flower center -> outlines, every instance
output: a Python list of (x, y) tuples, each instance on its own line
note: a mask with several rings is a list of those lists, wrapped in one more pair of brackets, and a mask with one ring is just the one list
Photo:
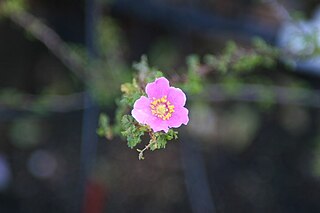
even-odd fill
[(174, 111), (174, 105), (173, 105), (167, 100), (167, 96), (166, 95), (161, 98), (158, 99), (154, 98), (150, 105), (152, 114), (164, 120), (168, 120), (172, 115), (172, 114)]

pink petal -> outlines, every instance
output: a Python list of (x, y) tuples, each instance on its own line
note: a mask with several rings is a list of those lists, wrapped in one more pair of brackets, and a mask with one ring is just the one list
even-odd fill
[(156, 82), (148, 83), (146, 87), (146, 92), (148, 96), (150, 99), (155, 98), (161, 98), (165, 95), (167, 95), (170, 85), (169, 87), (169, 81), (165, 78), (163, 77), (155, 79), (157, 80), (154, 81)]
[(134, 104), (133, 109), (131, 112), (132, 115), (139, 123), (144, 124), (148, 124), (148, 121), (154, 117), (151, 112), (150, 107), (150, 101), (147, 97), (143, 96), (141, 96)]
[(172, 87), (170, 87), (168, 93), (168, 101), (176, 107), (183, 106), (185, 105), (186, 101), (186, 96), (182, 90), (178, 88)]
[(149, 123), (148, 123), (150, 127), (151, 127), (154, 132), (162, 131), (162, 130), (167, 133), (169, 129), (168, 125), (168, 121), (165, 121), (159, 118), (155, 117), (154, 118), (154, 119), (149, 120)]
[(174, 109), (176, 110), (175, 111), (172, 115), (167, 122), (168, 122), (169, 126), (169, 127), (173, 127), (175, 128), (179, 127), (183, 124), (187, 125), (187, 124), (189, 120), (188, 113), (188, 109), (187, 109), (184, 107), (178, 107)]

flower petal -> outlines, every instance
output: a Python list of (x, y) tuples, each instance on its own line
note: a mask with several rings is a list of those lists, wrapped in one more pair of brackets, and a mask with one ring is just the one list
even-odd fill
[(165, 121), (159, 118), (155, 117), (154, 118), (154, 119), (149, 120), (149, 123), (148, 123), (150, 127), (151, 127), (154, 132), (162, 131), (162, 130), (167, 133), (169, 129), (168, 121)]
[(175, 111), (167, 122), (168, 122), (169, 127), (173, 127), (175, 128), (179, 127), (183, 124), (187, 125), (188, 121), (189, 123), (188, 111), (189, 110), (184, 107), (179, 107), (175, 108)]
[(154, 82), (150, 83), (147, 84), (146, 88), (146, 92), (148, 96), (150, 99), (155, 98), (162, 98), (165, 94), (166, 96), (168, 92), (170, 85), (169, 87), (169, 82), (166, 78), (162, 77), (161, 78), (157, 78)]
[(139, 123), (144, 124), (148, 124), (149, 120), (153, 118), (154, 117), (151, 112), (150, 107), (150, 99), (144, 96), (141, 96), (134, 104), (133, 109), (131, 112), (132, 115)]
[(186, 102), (186, 96), (184, 92), (181, 89), (173, 87), (170, 87), (168, 93), (167, 98), (171, 104), (172, 104), (176, 107), (184, 106)]

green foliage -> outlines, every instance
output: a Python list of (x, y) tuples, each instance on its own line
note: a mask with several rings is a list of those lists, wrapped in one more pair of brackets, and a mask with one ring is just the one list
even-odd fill
[(195, 55), (191, 55), (187, 57), (186, 61), (188, 69), (187, 76), (187, 82), (181, 85), (181, 88), (189, 94), (199, 94), (203, 89), (203, 80), (201, 77), (199, 73), (200, 65), (200, 60), (199, 56)]
[(131, 73), (129, 67), (124, 60), (124, 53), (126, 45), (124, 41), (123, 34), (118, 27), (118, 24), (112, 19), (108, 17), (101, 18), (97, 25), (97, 32), (95, 35), (95, 46), (97, 50), (97, 55), (94, 59), (90, 58), (89, 54), (84, 46), (79, 45), (69, 44), (68, 47), (80, 58), (83, 65), (87, 82), (86, 86), (97, 103), (102, 106), (106, 106), (114, 102), (115, 98), (119, 96), (120, 92), (118, 89), (123, 82), (128, 81), (131, 77)]
[(89, 90), (95, 101), (99, 103), (100, 106), (105, 106), (109, 105), (114, 102), (115, 98), (119, 96), (120, 94), (119, 90), (115, 88), (119, 88), (122, 82), (129, 78), (130, 74), (127, 72), (127, 68), (123, 64), (119, 63), (119, 66), (114, 66), (108, 62), (94, 61), (90, 66), (93, 71), (88, 79), (89, 84), (88, 85)]
[(142, 126), (137, 123), (132, 116), (128, 115), (124, 115), (122, 118), (121, 123), (123, 129), (122, 134), (127, 140), (128, 147), (133, 148), (138, 144), (141, 142), (141, 135), (142, 137), (147, 129), (145, 126)]
[(173, 40), (169, 38), (165, 37), (161, 37), (155, 41), (151, 47), (149, 52), (148, 53), (148, 57), (150, 61), (153, 64), (157, 64), (157, 67), (161, 68), (163, 70), (169, 68), (167, 67), (171, 68), (175, 66), (179, 60), (179, 48), (177, 48), (178, 44)]
[(117, 103), (117, 108), (115, 118), (115, 124), (113, 128), (114, 133), (120, 135), (123, 128), (122, 121), (123, 116), (127, 114), (133, 106), (134, 102), (143, 95), (145, 95), (143, 90), (141, 89), (137, 83), (137, 82), (136, 78), (133, 78), (132, 83), (125, 83), (121, 85), (121, 90), (122, 94), (121, 98), (116, 101)]
[(150, 67), (148, 63), (148, 59), (144, 54), (141, 58), (140, 62), (137, 62), (133, 64), (133, 68), (138, 71), (138, 78), (140, 82), (142, 85), (143, 86), (150, 82), (154, 81), (157, 78), (162, 77), (164, 76), (162, 72), (156, 68), (152, 67)]
[(153, 151), (157, 149), (162, 149), (166, 147), (167, 141), (169, 141), (174, 140), (178, 138), (178, 132), (173, 130), (174, 129), (169, 129), (168, 133), (160, 132), (156, 132), (155, 135), (155, 142), (150, 146), (150, 150)]
[(225, 73), (228, 72), (230, 64), (231, 64), (233, 55), (234, 55), (238, 48), (234, 41), (228, 41), (225, 48), (220, 56), (209, 55), (211, 54), (205, 56), (204, 60), (206, 64), (215, 69), (221, 73)]
[(257, 37), (252, 40), (253, 49), (256, 51), (257, 55), (258, 54), (264, 59), (259, 62), (261, 63), (257, 63), (256, 66), (259, 66), (264, 67), (270, 69), (274, 67), (277, 63), (277, 59), (279, 58), (280, 54), (280, 53), (279, 49), (273, 46), (268, 44), (262, 39), (258, 37)]
[(118, 27), (118, 24), (112, 19), (108, 17), (101, 18), (97, 25), (97, 32), (95, 35), (95, 45), (97, 52), (94, 59), (92, 59), (84, 46), (72, 44), (68, 44), (68, 46), (72, 52), (80, 58), (85, 71), (84, 76), (86, 76), (86, 85), (95, 101), (102, 106), (106, 106), (114, 102), (115, 98), (119, 96), (121, 92), (116, 88), (119, 88), (122, 82), (127, 81), (131, 78), (131, 73), (129, 68), (126, 64), (123, 57), (126, 45), (122, 36), (121, 35), (123, 34)]
[(233, 67), (234, 71), (239, 72), (249, 70), (253, 67), (257, 67), (256, 66), (263, 63), (264, 59), (264, 57), (255, 53), (252, 54), (245, 57), (241, 57), (236, 61), (232, 67)]
[(258, 67), (268, 68), (269, 69), (276, 65), (276, 61), (279, 55), (279, 51), (275, 48), (269, 45), (263, 40), (259, 38), (255, 38), (252, 42), (252, 47), (248, 49), (243, 48), (238, 46), (232, 41), (228, 42), (226, 46), (221, 55), (213, 56), (215, 55), (206, 55), (204, 59), (205, 64), (222, 74), (230, 73), (234, 74), (246, 72), (250, 72)]
[(133, 77), (132, 83), (125, 83), (121, 85), (121, 92), (123, 93), (121, 101), (122, 103), (127, 105), (131, 107), (132, 107), (135, 101), (141, 97), (144, 93), (142, 89), (141, 89), (137, 83), (137, 80), (134, 78)]
[(97, 28), (96, 39), (95, 39), (97, 47), (99, 48), (100, 54), (102, 57), (108, 59), (108, 60), (115, 59), (119, 60), (123, 54), (125, 48), (123, 44), (125, 43), (123, 36), (122, 37), (123, 34), (118, 26), (117, 22), (113, 19), (109, 17), (105, 17), (99, 21)]
[(234, 95), (239, 91), (240, 91), (242, 84), (241, 80), (234, 76), (228, 76), (224, 78), (223, 77), (222, 81), (225, 92), (229, 95)]
[(102, 113), (101, 113), (99, 117), (99, 125), (97, 130), (97, 134), (101, 137), (105, 137), (110, 140), (113, 138), (112, 128), (111, 128), (110, 124), (110, 120), (108, 116), (106, 114)]

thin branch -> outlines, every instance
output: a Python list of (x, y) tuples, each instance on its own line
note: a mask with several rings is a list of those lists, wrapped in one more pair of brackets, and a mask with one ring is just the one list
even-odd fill
[(21, 11), (9, 14), (8, 18), (14, 23), (21, 27), (26, 31), (30, 33), (31, 35), (42, 43), (70, 70), (80, 79), (86, 84), (86, 78), (85, 65), (82, 58), (76, 53), (69, 48), (69, 47), (54, 30), (49, 27), (37, 18), (31, 14), (26, 11)]
[(294, 88), (279, 86), (270, 85), (248, 84), (239, 84), (236, 91), (231, 92), (227, 92), (225, 84), (210, 84), (207, 88), (205, 93), (192, 99), (200, 98), (212, 102), (221, 102), (233, 100), (233, 101), (254, 102), (267, 102), (271, 101), (273, 103), (283, 105), (294, 105), (306, 107), (311, 107), (320, 108), (320, 90), (315, 90), (300, 88)]
[(63, 113), (78, 110), (84, 109), (83, 103), (84, 95), (81, 91), (80, 93), (75, 93), (68, 95), (53, 95), (41, 96), (26, 94), (20, 94), (16, 103), (11, 103), (0, 99), (0, 110), (6, 110), (27, 111), (32, 112), (41, 111), (59, 113)]
[[(226, 89), (226, 84), (220, 84), (212, 84), (205, 88), (205, 92), (199, 95), (190, 97), (190, 101), (194, 101), (200, 99), (215, 103), (229, 101), (252, 102), (266, 102), (270, 101), (275, 104), (286, 105), (295, 105), (299, 106), (320, 108), (320, 90), (315, 90), (299, 88), (294, 88), (270, 85), (248, 84), (240, 84), (235, 92), (231, 92)], [(0, 109), (8, 109), (22, 111), (35, 111), (40, 108), (44, 111), (51, 112), (68, 112), (83, 109), (83, 101), (84, 93), (75, 93), (68, 95), (55, 95), (41, 96), (26, 94), (20, 94), (17, 103), (9, 103), (6, 101), (0, 99)]]
[(149, 142), (142, 150), (138, 149), (137, 150), (139, 153), (138, 159), (141, 160), (145, 159), (144, 158), (144, 152), (149, 149), (150, 149), (151, 146), (157, 142), (156, 138), (153, 132), (151, 130), (149, 133), (150, 138), (151, 138)]

